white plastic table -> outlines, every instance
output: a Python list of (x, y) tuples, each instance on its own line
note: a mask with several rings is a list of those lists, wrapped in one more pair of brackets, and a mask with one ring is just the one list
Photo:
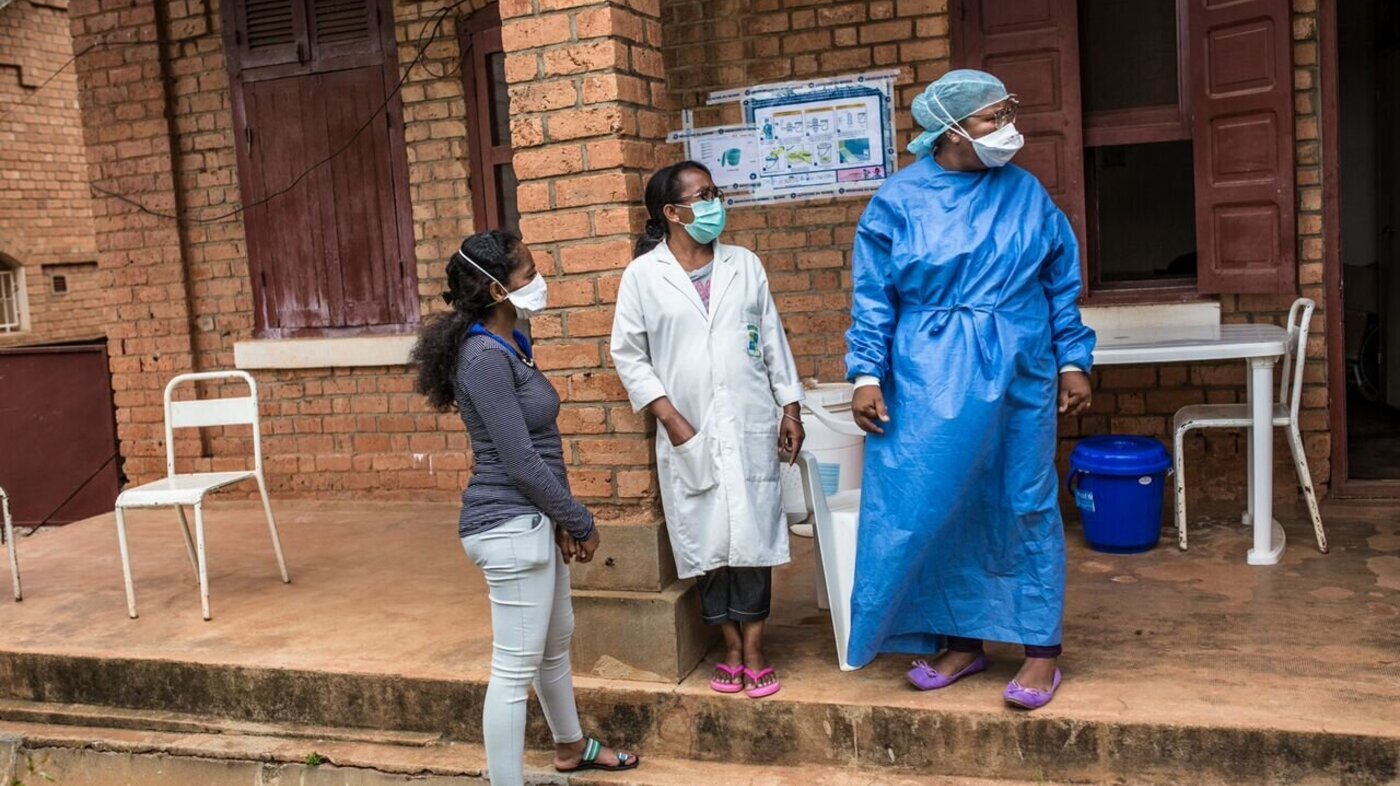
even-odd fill
[(1273, 515), (1273, 368), (1287, 350), (1287, 332), (1279, 326), (1261, 324), (1119, 329), (1100, 333), (1094, 359), (1096, 366), (1220, 361), (1245, 359), (1249, 365), (1247, 393), (1253, 421), (1248, 440), (1248, 465), (1249, 501), (1246, 521), (1253, 526), (1253, 546), (1246, 556), (1249, 565), (1273, 565), (1279, 562), (1285, 547), (1285, 534)]

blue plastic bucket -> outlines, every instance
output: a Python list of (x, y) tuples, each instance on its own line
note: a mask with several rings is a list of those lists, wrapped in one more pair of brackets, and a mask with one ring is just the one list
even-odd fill
[(1143, 437), (1108, 435), (1086, 438), (1077, 445), (1071, 456), (1067, 485), (1081, 513), (1084, 537), (1088, 545), (1096, 551), (1118, 554), (1139, 553), (1155, 548), (1160, 539), (1166, 478), (1172, 462), (1167, 450), (1156, 440)]

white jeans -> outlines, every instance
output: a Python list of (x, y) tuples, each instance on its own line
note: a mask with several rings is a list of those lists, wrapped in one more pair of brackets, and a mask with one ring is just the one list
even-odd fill
[(574, 625), (568, 569), (555, 543), (553, 523), (540, 513), (513, 519), (490, 530), (461, 539), (468, 556), (486, 575), (492, 610), (493, 648), (491, 674), (484, 705), (484, 737), (490, 782), (494, 786), (523, 786), (523, 767), (528, 689), (533, 684), (556, 743), (573, 743), (583, 739), (573, 692), (570, 656), (570, 643)]

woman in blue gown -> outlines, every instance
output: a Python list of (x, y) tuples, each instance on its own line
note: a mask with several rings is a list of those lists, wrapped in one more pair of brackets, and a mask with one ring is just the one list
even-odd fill
[(1078, 245), (1068, 221), (1033, 175), (1008, 163), (1023, 142), (1014, 125), (1016, 102), (998, 79), (981, 71), (953, 71), (931, 85), (914, 102), (914, 117), (925, 130), (910, 146), (917, 162), (892, 177), (873, 198), (858, 225), (853, 258), (853, 320), (848, 335), (847, 377), (857, 385), (853, 407), (856, 422), (868, 432), (849, 648), (850, 662), (864, 666), (881, 653), (943, 653), (930, 662), (917, 661), (907, 677), (919, 689), (936, 690), (987, 668), (983, 640), (1025, 644), (1028, 658), (1003, 695), (1014, 706), (1034, 709), (1049, 702), (1058, 686), (1066, 554), (1054, 463), (1058, 414), (1077, 414), (1088, 408), (1094, 333), (1083, 325), (1076, 302), (1081, 290)]

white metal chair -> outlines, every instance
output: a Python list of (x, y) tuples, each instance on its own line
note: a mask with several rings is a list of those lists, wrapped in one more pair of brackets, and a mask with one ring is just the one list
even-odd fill
[(802, 472), (804, 493), (813, 515), (814, 546), (819, 569), (817, 578), (819, 606), (830, 609), (836, 643), (839, 668), (847, 671), (855, 669), (847, 662), (847, 648), (851, 625), (851, 599), (854, 582), (860, 500), (860, 490), (842, 492), (829, 498), (824, 495), (817, 460), (813, 454), (803, 451), (798, 462)]
[[(257, 482), (283, 583), (290, 582), (282, 548), (270, 505), (263, 470), (256, 382), (243, 370), (183, 374), (175, 377), (165, 387), (164, 400), (167, 478), (125, 490), (117, 497), (115, 514), (130, 618), (136, 619), (137, 614), (124, 515), (127, 508), (176, 507), (188, 556), (198, 575), (204, 620), (211, 619), (209, 600), (203, 512), (204, 499), (206, 494), (252, 478)], [(174, 430), (178, 428), (196, 428), (246, 424), (252, 426), (253, 470), (176, 474)], [(242, 380), (249, 389), (249, 396), (174, 401), (171, 394), (179, 385), (209, 380)], [(195, 540), (192, 544), (184, 508), (187, 504), (193, 507), (195, 518)]]
[(3, 514), (3, 531), (0, 532), (7, 547), (10, 569), (12, 577), (14, 599), (17, 603), (22, 600), (22, 592), (18, 564), (15, 538), (12, 519), (9, 506), (8, 496), (4, 489), (0, 487), (0, 510)]
[[(1310, 513), (1319, 550), (1325, 554), (1329, 549), (1298, 423), (1298, 415), (1301, 401), (1309, 327), (1315, 308), (1314, 300), (1300, 298), (1292, 304), (1287, 322), (1288, 348), (1283, 359), (1278, 400), (1273, 410), (1273, 427), (1285, 429), (1298, 478)], [(1248, 429), (1252, 422), (1250, 406), (1246, 404), (1196, 405), (1184, 407), (1174, 417), (1175, 516), (1180, 549), (1187, 550), (1187, 522), (1184, 459), (1184, 437), (1191, 430), (1210, 428), (1229, 428)], [(1252, 478), (1256, 468), (1251, 465), (1248, 469)], [(1261, 472), (1272, 472), (1272, 467), (1260, 468)]]

